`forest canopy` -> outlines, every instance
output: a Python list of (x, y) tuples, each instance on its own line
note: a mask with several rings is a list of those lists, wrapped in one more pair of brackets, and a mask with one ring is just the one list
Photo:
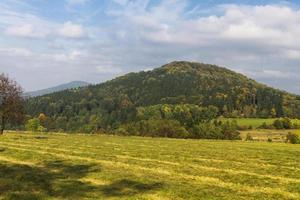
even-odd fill
[(168, 123), (173, 123), (173, 127), (182, 127), (181, 132), (184, 133), (183, 129), (190, 133), (196, 130), (196, 126), (203, 125), (208, 126), (218, 126), (212, 120), (219, 116), (230, 117), (251, 117), (272, 118), (279, 117), (300, 118), (300, 97), (295, 95), (266, 86), (233, 71), (213, 65), (181, 61), (167, 64), (154, 70), (128, 74), (100, 84), (58, 92), (34, 98), (29, 98), (26, 103), (27, 118), (36, 118), (42, 113), (48, 118), (43, 122), (47, 130), (56, 131), (79, 132), (120, 131), (124, 132), (129, 125), (133, 128), (139, 124), (159, 123), (156, 120), (169, 120)]

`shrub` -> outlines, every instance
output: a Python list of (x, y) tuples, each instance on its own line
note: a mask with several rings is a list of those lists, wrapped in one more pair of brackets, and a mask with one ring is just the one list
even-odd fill
[(273, 126), (277, 129), (292, 129), (294, 127), (290, 119), (288, 118), (279, 118), (281, 119), (277, 119), (273, 122)]
[(237, 130), (237, 122), (235, 121), (227, 121), (221, 125), (222, 132), (223, 138), (221, 139), (225, 139), (232, 140), (241, 139), (240, 136), (239, 132)]
[(282, 120), (282, 125), (284, 129), (292, 129), (293, 127), (293, 125), (290, 119), (288, 118), (284, 118), (280, 120)]
[(263, 122), (262, 125), (259, 126), (260, 129), (274, 129), (274, 126), (273, 125), (269, 125), (265, 122)]
[(286, 137), (286, 142), (293, 144), (300, 144), (300, 136), (294, 133), (290, 133), (290, 131)]
[(277, 119), (273, 122), (273, 126), (277, 129), (283, 129), (283, 124), (281, 120), (282, 119)]
[(188, 138), (189, 136), (189, 132), (182, 126), (181, 125), (179, 121), (173, 120), (164, 120), (150, 119), (148, 120), (142, 120), (135, 123), (131, 123), (123, 125), (122, 125), (114, 131), (117, 135), (118, 134), (137, 135), (142, 136), (161, 137), (180, 138)]
[(253, 141), (253, 138), (250, 133), (247, 133), (246, 138), (245, 140), (248, 141)]
[(223, 123), (215, 123), (217, 122), (212, 123), (208, 122), (199, 124), (194, 126), (191, 132), (192, 132), (192, 137), (200, 139), (200, 138), (205, 139), (220, 139), (233, 140), (240, 139), (239, 133), (237, 130), (237, 126), (238, 128), (236, 121), (227, 121)]
[(207, 122), (209, 123), (202, 123), (198, 125), (196, 125), (192, 128), (191, 133), (192, 131), (192, 138), (199, 139), (223, 139), (222, 129), (214, 124)]
[(239, 125), (238, 124), (237, 129), (242, 131), (245, 130), (249, 130), (250, 129), (249, 126), (245, 125)]
[(38, 132), (46, 132), (47, 130), (48, 129), (40, 125), (37, 129)]
[(29, 119), (26, 124), (25, 127), (27, 131), (38, 131), (39, 127), (41, 126), (40, 123), (40, 122), (38, 118), (32, 118), (34, 119)]
[(120, 135), (127, 135), (125, 136), (130, 135), (127, 130), (128, 129), (124, 127), (121, 127), (117, 128), (114, 132), (115, 134)]

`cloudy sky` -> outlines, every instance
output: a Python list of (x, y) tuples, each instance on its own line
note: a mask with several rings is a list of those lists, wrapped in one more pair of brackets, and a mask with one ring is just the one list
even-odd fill
[(40, 89), (75, 80), (81, 80), (93, 83), (101, 82), (131, 71), (138, 71), (160, 66), (170, 61), (179, 60), (195, 61), (220, 65), (245, 74), (263, 83), (300, 94), (300, 1), (254, 0), (237, 1), (221, 0), (104, 0), (0, 0), (0, 72), (4, 72), (21, 84), (26, 91)]

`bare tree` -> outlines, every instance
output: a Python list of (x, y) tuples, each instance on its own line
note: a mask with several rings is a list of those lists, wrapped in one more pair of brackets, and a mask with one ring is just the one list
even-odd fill
[(6, 127), (7, 123), (15, 124), (21, 122), (23, 118), (24, 114), (23, 109), (23, 103), (24, 101), (22, 95), (23, 92), (20, 86), (14, 81), (4, 74), (0, 74), (0, 123), (1, 127), (0, 130), (0, 134), (2, 135), (4, 130)]

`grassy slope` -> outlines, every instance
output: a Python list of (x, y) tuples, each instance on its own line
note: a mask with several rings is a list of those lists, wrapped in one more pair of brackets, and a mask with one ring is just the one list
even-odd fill
[(20, 134), (10, 133), (0, 137), (0, 199), (152, 199), (280, 199), (300, 199), (300, 146), (281, 143), (243, 142), (195, 140), (184, 140), (153, 138), (104, 136), (64, 135), (47, 135), (39, 136), (35, 134)]

